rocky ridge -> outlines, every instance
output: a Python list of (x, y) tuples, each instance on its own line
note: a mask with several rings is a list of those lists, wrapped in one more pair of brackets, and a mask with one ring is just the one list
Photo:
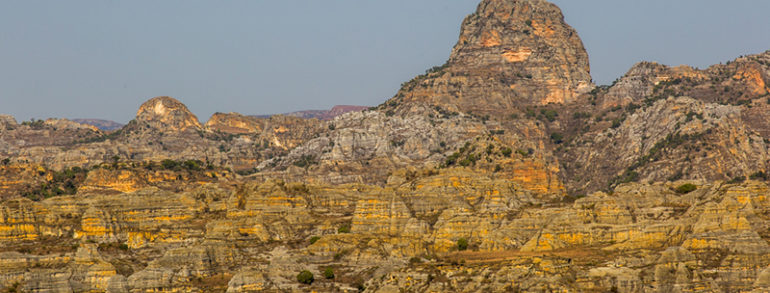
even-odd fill
[[(169, 97), (155, 97), (139, 107), (136, 119), (112, 133), (60, 119), (17, 122), (12, 116), (0, 116), (0, 287), (6, 291), (178, 292), (251, 292), (262, 291), (383, 292), (506, 292), (531, 291), (626, 292), (761, 292), (770, 290), (770, 273), (767, 186), (770, 51), (702, 69), (640, 62), (611, 86), (591, 85), (587, 55), (577, 34), (565, 23), (558, 7), (540, 0), (485, 0), (464, 20), (460, 38), (447, 64), (405, 83), (395, 97), (376, 108), (350, 112), (325, 121), (280, 115), (262, 119), (234, 113), (216, 113), (203, 125), (181, 102)], [(314, 282), (297, 278), (304, 269), (315, 275)]]
[(94, 126), (103, 131), (111, 131), (116, 130), (121, 128), (125, 125), (114, 121), (99, 119), (86, 119), (80, 118), (78, 119), (72, 119), (72, 121), (82, 124)]
[[(325, 121), (331, 120), (340, 115), (351, 112), (367, 110), (370, 107), (366, 106), (344, 105), (337, 105), (328, 110), (313, 110), (297, 111), (283, 114), (281, 115), (290, 116), (308, 119), (313, 119), (313, 118)], [(253, 117), (262, 118), (268, 118), (275, 115), (253, 115)]]

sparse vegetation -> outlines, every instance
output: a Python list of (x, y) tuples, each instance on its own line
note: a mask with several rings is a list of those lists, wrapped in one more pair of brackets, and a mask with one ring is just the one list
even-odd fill
[(311, 285), (314, 281), (314, 277), (312, 273), (308, 270), (302, 270), (297, 276), (297, 281), (303, 284)]
[(749, 176), (749, 179), (754, 180), (768, 180), (768, 176), (765, 172), (761, 171), (759, 171), (754, 173)]
[(697, 188), (697, 186), (693, 184), (689, 183), (686, 183), (675, 188), (675, 191), (680, 194), (686, 194), (696, 190)]
[(351, 226), (348, 224), (344, 224), (338, 228), (338, 233), (350, 233), (351, 231)]
[(614, 119), (613, 119), (612, 123), (611, 128), (615, 129), (620, 127), (621, 126), (623, 121), (624, 121), (626, 117), (625, 116), (621, 116), (621, 117)]
[(443, 65), (439, 66), (435, 66), (426, 70), (424, 74), (416, 76), (412, 80), (405, 82), (401, 84), (401, 91), (408, 91), (413, 89), (423, 81), (431, 75), (435, 74), (439, 74), (442, 72), (448, 67), (448, 63), (444, 63)]
[(36, 201), (55, 196), (66, 195), (73, 195), (77, 193), (78, 186), (85, 178), (88, 172), (88, 170), (78, 167), (74, 167), (56, 171), (42, 171), (39, 175), (43, 176), (50, 173), (49, 179), (36, 186), (28, 186), (27, 190), (21, 193), (23, 196)]
[(625, 183), (634, 182), (638, 181), (640, 176), (638, 172), (634, 171), (628, 171), (624, 172), (621, 176), (615, 178), (611, 183), (613, 185), (621, 184)]
[(468, 249), (468, 240), (465, 238), (461, 238), (457, 240), (457, 248), (459, 251), (463, 251)]
[(302, 155), (297, 161), (293, 162), (293, 165), (301, 168), (305, 168), (319, 163), (315, 160), (315, 157), (311, 155)]
[(536, 116), (536, 111), (535, 113), (534, 109), (528, 108), (526, 110), (526, 116), (529, 118), (535, 118)]
[(546, 120), (550, 122), (554, 122), (558, 116), (558, 112), (554, 110), (550, 109), (541, 109), (541, 114)]
[(563, 140), (564, 138), (562, 134), (557, 132), (553, 132), (555, 133), (551, 133), (550, 137), (553, 143), (557, 144), (561, 144), (564, 140)]
[(315, 243), (319, 240), (320, 240), (321, 237), (318, 236), (314, 236), (309, 239), (309, 242), (311, 245)]
[(746, 178), (747, 177), (740, 175), (742, 176), (737, 176), (728, 181), (727, 180), (727, 184), (737, 184), (745, 182)]
[(461, 155), (459, 152), (456, 152), (449, 156), (448, 156), (446, 160), (445, 161), (445, 165), (447, 166), (451, 166), (455, 164)]
[(33, 129), (39, 129), (43, 127), (45, 125), (43, 120), (32, 118), (31, 117), (30, 121), (23, 121), (21, 124), (21, 125), (28, 126)]
[(534, 154), (534, 149), (530, 148), (526, 149), (528, 150), (518, 149), (517, 148), (516, 153), (525, 158), (529, 157)]
[(161, 165), (162, 169), (176, 171), (180, 171), (184, 170), (191, 171), (200, 171), (204, 165), (204, 162), (197, 160), (191, 160), (179, 161), (168, 159), (164, 159), (166, 160), (161, 161)]
[(161, 165), (164, 169), (171, 170), (172, 170), (178, 167), (179, 165), (179, 163), (173, 160), (169, 159), (164, 159), (166, 160), (161, 161)]
[(657, 161), (662, 158), (664, 150), (673, 149), (687, 142), (696, 140), (703, 136), (703, 133), (685, 134), (675, 133), (677, 134), (670, 134), (664, 139), (658, 142), (649, 150), (648, 154), (637, 159), (635, 163), (628, 167), (623, 174), (614, 178), (609, 182), (608, 186), (612, 187), (622, 183), (637, 181), (639, 177), (639, 173), (635, 171), (651, 162)]
[(324, 278), (329, 279), (334, 279), (335, 277), (335, 275), (333, 270), (331, 267), (327, 267), (323, 272), (323, 274)]

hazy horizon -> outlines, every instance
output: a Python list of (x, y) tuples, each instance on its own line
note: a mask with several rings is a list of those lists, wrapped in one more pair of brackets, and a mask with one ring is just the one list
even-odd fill
[[(327, 2), (297, 1), (231, 1), (226, 3), (201, 1), (73, 1), (61, 2), (32, 0), (0, 2), (0, 64), (0, 113), (14, 115), (18, 121), (54, 117), (107, 119), (124, 123), (133, 118), (140, 104), (153, 97), (169, 95), (184, 103), (204, 122), (215, 112), (236, 112), (254, 115), (325, 109), (338, 105), (377, 105), (391, 97), (403, 82), (446, 60), (457, 39), (462, 19), (474, 11), (478, 1), (442, 1), (438, 0), (369, 2), (346, 0)], [(563, 11), (566, 21), (577, 30), (589, 54), (592, 75), (597, 84), (609, 84), (639, 61), (653, 61), (670, 65), (685, 64), (701, 68), (770, 49), (770, 19), (764, 15), (770, 10), (770, 2), (751, 0), (734, 1), (698, 0), (667, 1), (553, 0)]]

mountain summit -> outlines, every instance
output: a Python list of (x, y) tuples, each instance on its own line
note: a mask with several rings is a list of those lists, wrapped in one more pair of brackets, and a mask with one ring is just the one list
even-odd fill
[(404, 85), (396, 97), (396, 102), (426, 102), (430, 104), (445, 106), (457, 111), (489, 114), (504, 114), (528, 105), (561, 104), (572, 101), (580, 94), (592, 90), (588, 55), (577, 32), (565, 22), (560, 9), (549, 2), (536, 0), (485, 0), (480, 3), (476, 12), (466, 17), (463, 22), (459, 39), (446, 64), (432, 69)]
[(139, 122), (144, 122), (155, 128), (161, 129), (165, 129), (173, 131), (181, 131), (190, 128), (201, 129), (202, 127), (196, 116), (188, 110), (184, 104), (173, 98), (166, 96), (159, 96), (151, 99), (141, 105), (137, 113), (136, 120)]

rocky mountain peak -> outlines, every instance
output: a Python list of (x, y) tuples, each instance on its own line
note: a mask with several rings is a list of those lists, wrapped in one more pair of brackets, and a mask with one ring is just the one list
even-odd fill
[(584, 91), (590, 87), (591, 79), (588, 55), (576, 31), (565, 22), (561, 10), (555, 5), (546, 1), (536, 0), (485, 0), (480, 3), (477, 12), (467, 17), (463, 23), (459, 40), (450, 57), (450, 63), (468, 68), (502, 73), (511, 87), (538, 83), (546, 86), (546, 91), (534, 94), (529, 102), (537, 104), (563, 103), (574, 98), (576, 92)]
[(480, 3), (476, 12), (466, 17), (463, 22), (459, 39), (445, 65), (436, 68), (406, 84), (397, 97), (409, 101), (426, 102), (465, 112), (484, 114), (504, 114), (528, 105), (561, 104), (572, 101), (580, 94), (590, 91), (593, 87), (591, 80), (588, 55), (577, 32), (565, 22), (560, 9), (547, 1), (531, 0), (485, 0)]
[(136, 122), (145, 122), (156, 128), (176, 131), (180, 131), (190, 128), (197, 129), (201, 129), (202, 127), (196, 116), (188, 110), (184, 104), (173, 98), (166, 96), (159, 96), (151, 99), (141, 105), (137, 113)]

